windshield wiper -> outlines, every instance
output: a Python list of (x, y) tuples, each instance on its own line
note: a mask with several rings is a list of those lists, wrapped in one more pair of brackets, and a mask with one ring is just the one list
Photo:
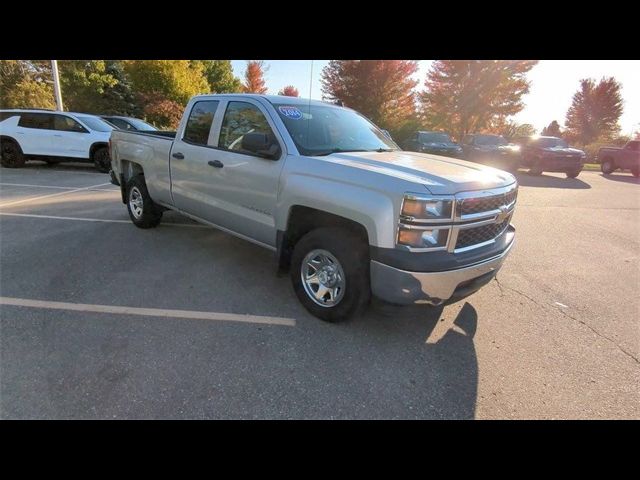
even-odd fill
[(345, 149), (335, 148), (333, 149), (324, 151), (316, 152), (313, 153), (312, 156), (325, 156), (334, 153), (360, 152), (367, 151), (369, 150), (361, 149)]
[(389, 152), (394, 151), (394, 149), (388, 148), (379, 148), (374, 150), (370, 150), (368, 151), (381, 152)]

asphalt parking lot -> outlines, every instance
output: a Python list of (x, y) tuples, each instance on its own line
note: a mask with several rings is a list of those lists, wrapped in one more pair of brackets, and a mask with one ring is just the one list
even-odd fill
[(625, 172), (605, 177), (595, 172), (584, 172), (575, 180), (560, 174), (518, 175), (521, 186), (516, 214), (517, 244), (497, 278), (477, 294), (446, 308), (399, 308), (375, 302), (363, 317), (341, 324), (326, 324), (308, 314), (295, 298), (288, 277), (276, 277), (273, 253), (167, 211), (159, 228), (143, 231), (131, 225), (117, 187), (87, 164), (47, 166), (35, 161), (23, 169), (0, 169), (0, 418), (411, 418), (426, 419), (459, 418), (640, 418), (640, 182)]

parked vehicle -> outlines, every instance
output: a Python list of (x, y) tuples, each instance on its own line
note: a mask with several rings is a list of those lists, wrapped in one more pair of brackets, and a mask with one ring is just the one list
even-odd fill
[(517, 184), (514, 177), (508, 173), (456, 159), (403, 151), (380, 130), (356, 111), (331, 104), (290, 97), (243, 94), (200, 95), (190, 99), (174, 139), (162, 135), (114, 130), (111, 139), (112, 167), (133, 224), (143, 229), (158, 226), (165, 209), (172, 209), (205, 224), (209, 224), (276, 252), (280, 270), (290, 272), (293, 288), (301, 303), (314, 315), (326, 321), (340, 321), (360, 311), (373, 294), (390, 303), (439, 305), (468, 296), (490, 281), (502, 265), (514, 243), (515, 229), (509, 224), (516, 204)]
[(49, 163), (56, 163), (66, 160), (93, 162), (99, 171), (108, 172), (110, 168), (108, 145), (111, 132), (114, 128), (97, 116), (80, 113), (23, 109), (21, 110), (0, 110), (0, 150), (2, 157), (0, 161), (3, 167), (18, 168), (24, 166), (25, 161), (33, 159), (43, 160)]
[(470, 161), (486, 164), (512, 172), (516, 172), (520, 166), (521, 158), (520, 146), (509, 142), (502, 135), (484, 134), (468, 134), (463, 137), (462, 144), (462, 148), (464, 153), (463, 158)]
[(157, 131), (157, 128), (150, 124), (142, 120), (136, 118), (130, 117), (118, 116), (106, 115), (102, 115), (101, 118), (105, 120), (111, 124), (118, 129), (123, 130), (146, 131)]
[(457, 158), (463, 157), (463, 151), (462, 147), (451, 139), (450, 135), (444, 132), (424, 131), (416, 131), (403, 144), (404, 150), (409, 151), (419, 152)]
[(562, 172), (566, 174), (567, 178), (576, 178), (582, 170), (586, 156), (584, 151), (570, 147), (566, 141), (558, 137), (544, 136), (532, 136), (528, 137), (522, 137), (519, 141), (522, 147), (523, 166), (528, 167), (530, 175), (539, 175), (545, 172)]
[(599, 149), (596, 157), (596, 161), (601, 164), (601, 171), (605, 174), (610, 174), (619, 169), (629, 169), (636, 178), (640, 176), (640, 140), (633, 140), (628, 142), (623, 148), (617, 147), (603, 147)]

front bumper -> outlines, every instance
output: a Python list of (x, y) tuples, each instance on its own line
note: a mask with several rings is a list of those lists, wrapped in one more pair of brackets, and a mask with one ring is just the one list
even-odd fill
[(399, 305), (419, 304), (442, 305), (445, 301), (459, 299), (472, 294), (491, 280), (502, 266), (515, 242), (515, 235), (513, 241), (498, 255), (482, 262), (458, 269), (434, 272), (414, 272), (401, 270), (379, 262), (372, 260), (370, 267), (371, 285), (372, 293), (382, 300)]
[(543, 158), (541, 162), (541, 166), (543, 171), (552, 172), (562, 172), (581, 171), (583, 168), (583, 163), (581, 159), (567, 159), (555, 158)]

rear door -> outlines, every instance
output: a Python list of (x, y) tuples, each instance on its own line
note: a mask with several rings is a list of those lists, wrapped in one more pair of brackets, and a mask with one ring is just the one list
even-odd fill
[(51, 155), (66, 157), (85, 158), (90, 147), (91, 139), (90, 132), (77, 121), (69, 116), (61, 114), (53, 114), (53, 123), (54, 127), (53, 140), (51, 151)]
[(16, 130), (16, 137), (24, 153), (30, 155), (53, 155), (52, 150), (54, 136), (53, 115), (48, 113), (33, 112), (21, 113)]

